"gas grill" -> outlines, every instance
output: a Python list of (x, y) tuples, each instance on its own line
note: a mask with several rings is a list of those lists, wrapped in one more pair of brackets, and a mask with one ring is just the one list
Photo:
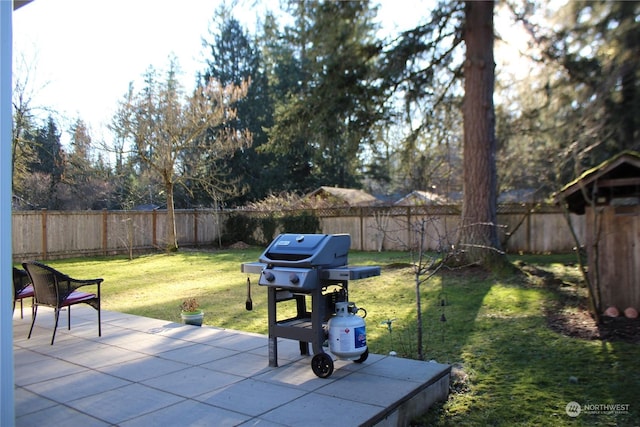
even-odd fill
[[(326, 324), (335, 311), (336, 303), (348, 302), (348, 281), (380, 276), (380, 266), (348, 266), (348, 256), (351, 240), (348, 234), (281, 234), (264, 251), (257, 262), (242, 264), (241, 269), (243, 273), (260, 275), (258, 284), (267, 287), (268, 299), (269, 366), (278, 367), (277, 339), (284, 338), (299, 341), (300, 355), (309, 355), (309, 343), (313, 349), (312, 368), (317, 376), (325, 378), (333, 373), (333, 359), (322, 349), (327, 337)], [(295, 303), (295, 317), (281, 319), (278, 315), (278, 305), (289, 301)], [(354, 361), (363, 362), (367, 356), (367, 352)], [(307, 298), (311, 298), (311, 312), (307, 306)]]

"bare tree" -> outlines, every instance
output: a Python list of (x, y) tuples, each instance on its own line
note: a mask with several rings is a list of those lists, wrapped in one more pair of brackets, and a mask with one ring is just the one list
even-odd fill
[[(394, 244), (398, 245), (411, 254), (411, 264), (413, 268), (413, 277), (415, 288), (416, 310), (416, 334), (417, 356), (418, 360), (424, 360), (424, 346), (423, 342), (424, 330), (422, 299), (422, 286), (428, 283), (430, 279), (440, 272), (443, 268), (452, 269), (451, 264), (460, 264), (460, 262), (450, 263), (451, 260), (458, 257), (456, 246), (452, 242), (458, 233), (458, 229), (450, 230), (442, 223), (440, 217), (433, 215), (427, 215), (408, 224), (401, 225), (400, 229), (406, 228), (408, 241), (403, 241), (399, 239), (390, 239)], [(377, 233), (381, 231), (385, 233), (390, 230), (387, 224), (383, 227), (378, 223), (372, 226)], [(393, 320), (389, 319), (385, 323), (389, 329)]]
[[(236, 117), (235, 103), (247, 95), (248, 83), (223, 86), (211, 79), (206, 85), (197, 87), (190, 96), (186, 96), (176, 77), (178, 66), (175, 59), (171, 59), (165, 82), (156, 82), (155, 69), (151, 68), (146, 75), (146, 86), (136, 95), (131, 85), (112, 122), (111, 128), (121, 140), (128, 139), (140, 165), (159, 177), (163, 186), (168, 214), (167, 227), (167, 251), (177, 251), (178, 245), (175, 224), (174, 199), (174, 188), (176, 184), (183, 184), (188, 188), (188, 182), (201, 181), (206, 178), (198, 172), (214, 161), (230, 155), (236, 150), (251, 145), (251, 135), (247, 132), (234, 131), (229, 125)], [(231, 189), (222, 175), (208, 177), (208, 182), (203, 187), (212, 189), (218, 194)]]

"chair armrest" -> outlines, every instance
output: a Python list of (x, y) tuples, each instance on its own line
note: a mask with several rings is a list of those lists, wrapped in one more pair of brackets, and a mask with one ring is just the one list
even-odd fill
[(93, 285), (97, 285), (97, 292), (98, 298), (100, 295), (100, 286), (104, 279), (103, 278), (89, 279), (79, 279), (71, 278), (70, 276), (64, 275), (64, 281), (68, 283), (67, 292), (69, 293), (81, 287), (86, 286)]
[(89, 279), (75, 279), (68, 276), (67, 275), (67, 280), (80, 284), (77, 286), (94, 285), (100, 285), (104, 280), (103, 278)]

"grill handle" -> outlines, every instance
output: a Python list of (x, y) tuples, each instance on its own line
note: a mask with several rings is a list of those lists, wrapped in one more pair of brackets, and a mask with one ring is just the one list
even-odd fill
[(250, 279), (251, 278), (247, 277), (247, 295), (245, 305), (246, 310), (248, 311), (252, 311), (253, 307), (253, 305), (251, 297), (251, 284)]

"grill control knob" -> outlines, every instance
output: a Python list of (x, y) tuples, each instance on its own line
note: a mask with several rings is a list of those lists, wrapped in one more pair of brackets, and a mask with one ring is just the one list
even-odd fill
[(294, 273), (291, 273), (289, 277), (290, 282), (294, 284), (298, 284), (300, 280), (298, 276)]
[(266, 271), (264, 274), (265, 279), (269, 282), (273, 282), (275, 279), (275, 275), (271, 272)]

